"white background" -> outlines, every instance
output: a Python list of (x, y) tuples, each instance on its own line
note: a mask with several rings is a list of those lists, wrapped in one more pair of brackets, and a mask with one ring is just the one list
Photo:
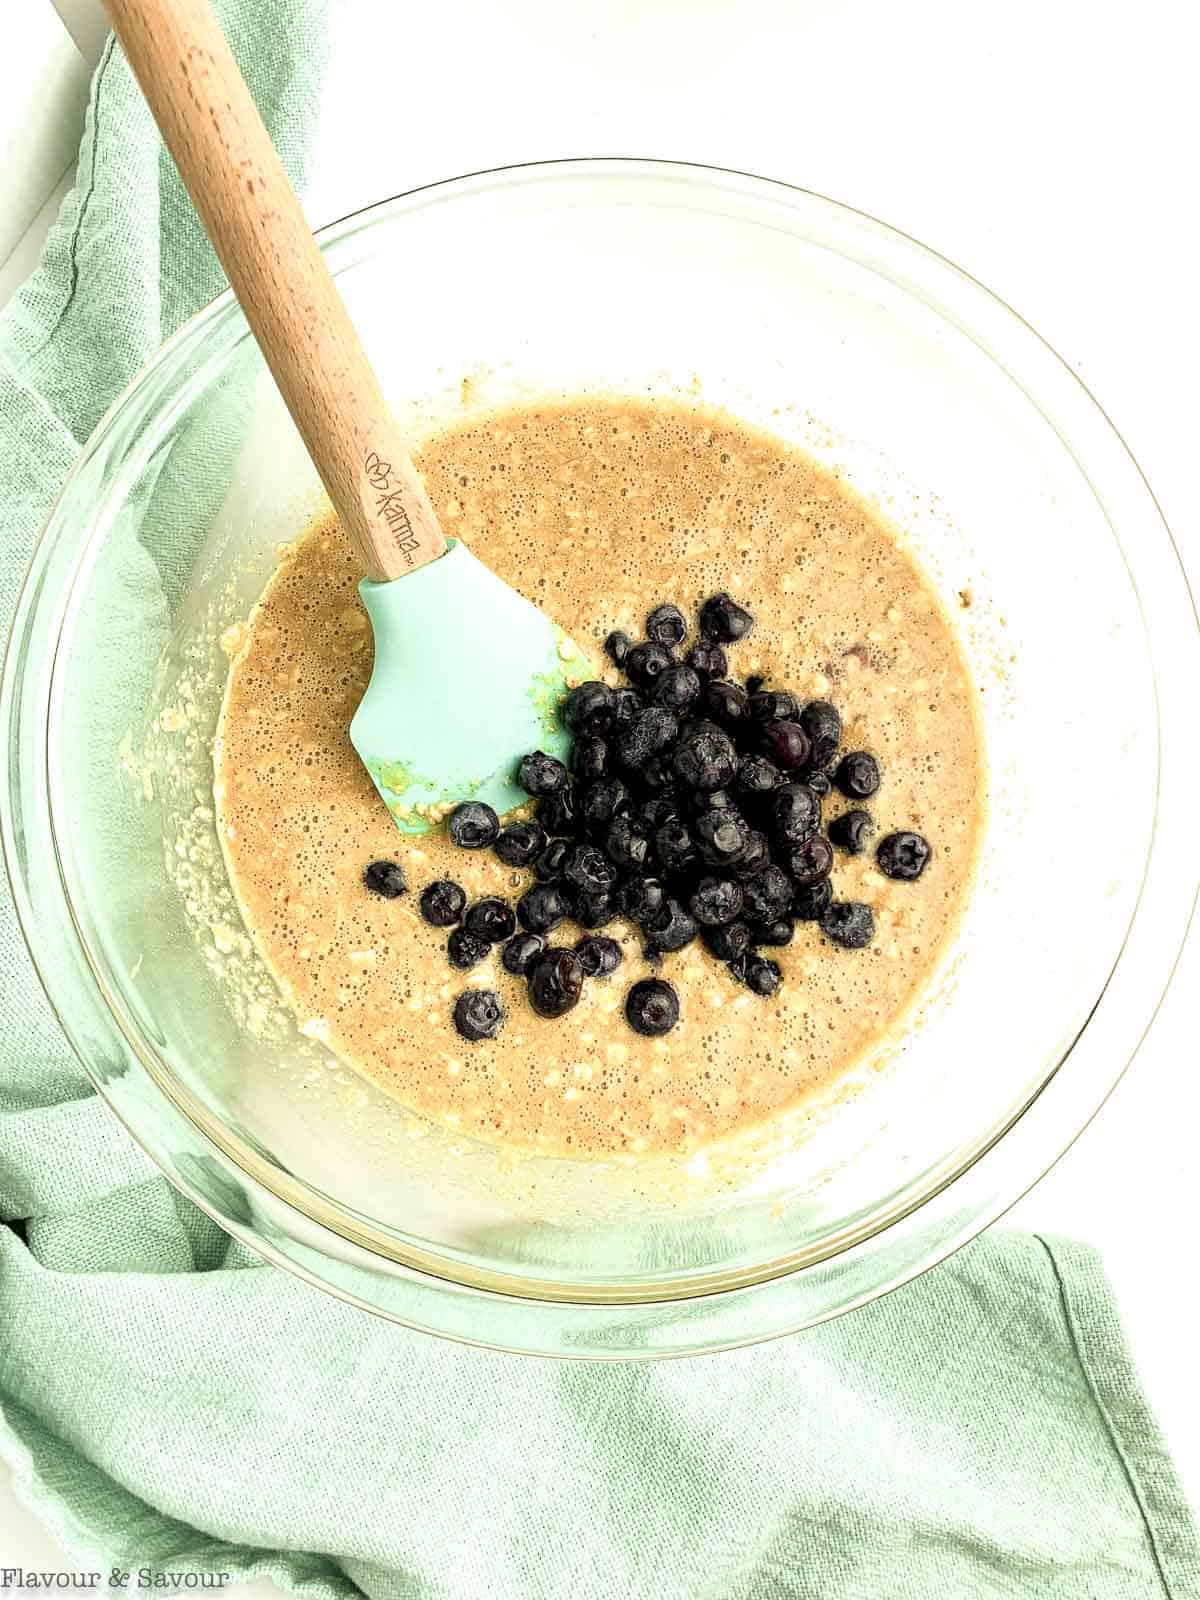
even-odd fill
[[(464, 171), (543, 157), (610, 154), (674, 157), (738, 167), (792, 181), (870, 211), (951, 257), (1012, 303), (1057, 348), (1102, 401), (1146, 472), (1198, 585), (1197, 399), (1197, 100), (1193, 9), (1174, 0), (1006, 0), (1004, 6), (933, 0), (446, 0), (423, 6), (384, 0), (335, 0), (334, 60), (323, 101), (321, 145), (306, 208), (314, 227), (393, 192)], [(1135, 1065), (1083, 1139), (1008, 1219), (1013, 1226), (1069, 1232), (1103, 1249), (1147, 1385), (1194, 1502), (1200, 1501), (1200, 1412), (1193, 1369), (1197, 1207), (1193, 1147), (1200, 1118), (1200, 1062), (1194, 1009), (1200, 1002), (1200, 941), (1194, 936), (1172, 991)], [(0, 302), (31, 266), (41, 225), (54, 211), (78, 137), (87, 70), (46, 0), (6, 0), (0, 67)], [(0, 1479), (0, 1556), (6, 1564), (62, 1565), (65, 1560)], [(98, 48), (95, 0), (60, 0), (86, 55)]]

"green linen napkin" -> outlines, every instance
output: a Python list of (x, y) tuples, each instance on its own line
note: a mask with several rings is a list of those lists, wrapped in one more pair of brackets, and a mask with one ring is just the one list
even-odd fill
[[(85, 1571), (124, 1572), (260, 1575), (319, 1600), (361, 1592), (387, 1600), (891, 1600), (1028, 1595), (1043, 1600), (1189, 1600), (1200, 1595), (1200, 1545), (1177, 1479), (1140, 1390), (1096, 1256), (1075, 1243), (991, 1234), (912, 1285), (847, 1318), (772, 1345), (699, 1360), (621, 1367), (547, 1363), (462, 1349), (376, 1321), (253, 1259), (169, 1187), (118, 1128), (67, 1051), (35, 981), (8, 900), (0, 904), (0, 1012), (7, 1050), (0, 1078), (0, 1219), (0, 1432), (0, 1447), (22, 1492)], [(37, 528), (79, 445), (141, 361), (222, 282), (120, 54), (109, 45), (96, 75), (77, 182), (34, 277), (0, 322), (0, 606), (9, 614)], [(297, 172), (313, 113), (326, 17), (307, 0), (225, 0), (220, 11), (288, 166)]]

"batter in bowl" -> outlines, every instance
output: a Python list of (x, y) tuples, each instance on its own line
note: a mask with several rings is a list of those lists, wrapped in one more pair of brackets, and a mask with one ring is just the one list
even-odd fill
[[(671, 402), (592, 399), (507, 411), (448, 430), (425, 445), (417, 460), (442, 525), (594, 654), (594, 674), (619, 682), (600, 646), (613, 628), (641, 638), (647, 612), (667, 600), (693, 618), (704, 597), (725, 590), (755, 614), (755, 631), (730, 649), (731, 675), (755, 674), (806, 699), (833, 699), (845, 720), (844, 748), (876, 755), (884, 781), (869, 803), (878, 831), (916, 830), (933, 844), (933, 857), (917, 882), (895, 882), (879, 871), (873, 852), (838, 853), (832, 876), (838, 897), (870, 906), (876, 935), (867, 949), (841, 949), (804, 921), (789, 944), (769, 952), (783, 970), (780, 990), (766, 999), (739, 987), (699, 939), (672, 955), (666, 972), (679, 995), (680, 1022), (666, 1038), (644, 1038), (626, 1024), (623, 1007), (629, 984), (654, 975), (637, 928), (620, 919), (601, 930), (619, 940), (625, 957), (617, 973), (588, 982), (578, 1006), (550, 1022), (529, 1009), (520, 980), (502, 972), (498, 949), (468, 973), (447, 963), (446, 930), (427, 925), (417, 909), (421, 889), (434, 879), (454, 878), (473, 900), (489, 894), (515, 901), (529, 880), (486, 851), (456, 850), (442, 828), (414, 840), (399, 833), (348, 741), (348, 724), (370, 676), (373, 645), (349, 545), (333, 519), (317, 523), (287, 551), (248, 623), (231, 671), (217, 753), (217, 800), (226, 855), (247, 923), (296, 1015), (345, 1059), (415, 1110), (466, 1134), (522, 1149), (596, 1156), (690, 1150), (767, 1120), (835, 1081), (906, 1017), (951, 939), (969, 891), (983, 822), (983, 757), (974, 683), (939, 599), (883, 520), (802, 452), (724, 415)], [(509, 1015), (497, 1038), (467, 1042), (454, 1030), (452, 1003), (469, 986), (498, 990)], [(364, 867), (382, 858), (400, 863), (408, 891), (390, 899), (364, 886)], [(827, 817), (853, 805), (834, 794)], [(568, 945), (584, 931), (563, 927)]]

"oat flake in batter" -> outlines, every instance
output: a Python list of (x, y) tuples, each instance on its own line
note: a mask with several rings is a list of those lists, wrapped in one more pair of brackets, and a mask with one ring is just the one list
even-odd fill
[[(555, 1022), (537, 1018), (496, 952), (468, 974), (452, 970), (445, 959), (445, 931), (424, 924), (416, 907), (421, 888), (434, 877), (454, 877), (470, 895), (516, 896), (526, 879), (488, 853), (455, 850), (441, 829), (414, 842), (398, 832), (350, 745), (346, 729), (371, 672), (372, 643), (349, 546), (333, 519), (314, 525), (285, 556), (256, 608), (231, 673), (216, 760), (222, 836), (246, 920), (298, 1016), (322, 1019), (334, 1050), (413, 1108), (465, 1133), (519, 1147), (594, 1155), (688, 1149), (769, 1119), (849, 1069), (913, 1004), (956, 925), (970, 885), (982, 822), (983, 764), (974, 688), (948, 620), (929, 586), (877, 515), (797, 449), (716, 413), (675, 403), (609, 399), (517, 409), (460, 425), (429, 441), (417, 459), (442, 525), (594, 652), (595, 675), (618, 681), (599, 648), (610, 628), (641, 637), (646, 612), (671, 599), (692, 617), (702, 597), (725, 588), (755, 612), (755, 632), (729, 650), (731, 674), (759, 673), (804, 697), (832, 697), (845, 717), (844, 749), (871, 749), (883, 768), (883, 786), (869, 804), (879, 831), (914, 828), (934, 843), (934, 857), (917, 884), (888, 881), (870, 854), (836, 857), (834, 893), (872, 906), (878, 934), (866, 951), (842, 951), (802, 922), (791, 945), (769, 952), (784, 971), (781, 991), (765, 1002), (739, 987), (698, 941), (668, 959), (664, 973), (680, 993), (681, 1022), (666, 1039), (642, 1039), (627, 1027), (621, 1010), (628, 985), (651, 974), (632, 925), (619, 921), (603, 930), (621, 940), (625, 961), (614, 977), (588, 982), (579, 1006)], [(498, 989), (509, 1015), (498, 1039), (469, 1044), (453, 1029), (453, 999), (467, 985)], [(391, 901), (366, 891), (363, 867), (380, 856), (402, 861), (409, 892)], [(554, 941), (573, 943), (582, 931), (565, 923)], [(851, 805), (833, 796), (826, 818)]]

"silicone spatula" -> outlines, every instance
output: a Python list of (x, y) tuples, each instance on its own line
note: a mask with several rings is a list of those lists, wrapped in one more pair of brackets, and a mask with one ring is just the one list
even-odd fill
[[(511, 780), (519, 756), (538, 748), (562, 754), (555, 707), (583, 664), (554, 622), (490, 571), (460, 542), (446, 539), (367, 357), (217, 21), (205, 0), (104, 0), (110, 19), (234, 292), (365, 572), (360, 591), (373, 627), (375, 652), (371, 681), (350, 726), (350, 738), (398, 825), (420, 833), (457, 801), (483, 799), (502, 813), (525, 798)], [(395, 315), (404, 316), (401, 284)]]

